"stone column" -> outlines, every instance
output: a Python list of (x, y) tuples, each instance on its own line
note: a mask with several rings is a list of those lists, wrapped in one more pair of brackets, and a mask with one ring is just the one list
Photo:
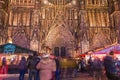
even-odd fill
[(102, 27), (105, 26), (105, 22), (104, 18), (103, 11), (100, 12), (101, 16), (101, 25)]
[(117, 37), (117, 42), (120, 43), (120, 11), (114, 11), (111, 16), (112, 16), (114, 24), (113, 26), (117, 29), (116, 32), (117, 34), (116, 39)]
[(116, 11), (119, 10), (119, 5), (118, 1), (114, 0), (114, 6)]
[(98, 4), (97, 3), (97, 0), (94, 0), (94, 5)]
[(93, 12), (89, 11), (88, 13), (90, 24), (91, 27), (93, 25), (91, 13)]
[(94, 25), (94, 10), (92, 10), (91, 12), (91, 16), (92, 24), (92, 28)]
[(0, 9), (2, 9), (2, 7), (5, 2), (2, 0), (0, 0)]
[(3, 14), (2, 8), (3, 10), (3, 4), (6, 3), (2, 0), (0, 0), (0, 26), (3, 26), (4, 22), (3, 24), (3, 17), (5, 17), (1, 14)]
[(92, 15), (93, 21), (93, 25), (95, 28), (96, 24), (95, 17), (95, 13), (93, 9)]

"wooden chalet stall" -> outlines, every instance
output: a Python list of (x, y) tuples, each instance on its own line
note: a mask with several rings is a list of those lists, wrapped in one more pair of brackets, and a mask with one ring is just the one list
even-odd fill
[(7, 63), (8, 67), (8, 73), (18, 73), (18, 64), (22, 56), (25, 56), (27, 60), (28, 55), (33, 54), (35, 51), (22, 47), (15, 44), (9, 43), (1, 45), (0, 46), (0, 64), (3, 64), (1, 63), (3, 58), (6, 58)]

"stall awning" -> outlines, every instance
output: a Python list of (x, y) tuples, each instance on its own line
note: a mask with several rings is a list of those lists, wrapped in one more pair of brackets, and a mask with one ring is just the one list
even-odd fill
[(13, 54), (24, 53), (34, 53), (35, 51), (22, 47), (15, 44), (9, 43), (5, 43), (7, 44), (0, 45), (0, 53), (11, 54), (9, 53)]
[(104, 47), (106, 48), (100, 48), (102, 49), (95, 50), (94, 54), (105, 54), (111, 51), (113, 51), (117, 54), (120, 54), (120, 44), (116, 43), (111, 45)]

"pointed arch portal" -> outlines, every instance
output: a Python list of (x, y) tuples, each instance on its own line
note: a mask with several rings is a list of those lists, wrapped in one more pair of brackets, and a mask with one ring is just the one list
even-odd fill
[[(47, 37), (46, 38), (46, 44), (45, 42), (46, 46), (48, 46), (52, 49), (54, 50), (54, 48), (58, 47), (57, 50), (58, 48), (61, 49), (57, 51), (61, 51), (59, 52), (62, 53), (62, 51), (65, 53), (64, 51), (67, 51), (64, 49), (73, 49), (74, 45), (74, 37), (73, 36), (65, 24), (55, 24), (51, 29), (49, 32)], [(59, 55), (63, 55), (64, 54), (59, 54)]]

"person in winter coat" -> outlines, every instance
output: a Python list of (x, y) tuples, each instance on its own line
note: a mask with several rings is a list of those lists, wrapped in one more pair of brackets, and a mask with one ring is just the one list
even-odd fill
[(27, 66), (29, 70), (28, 75), (29, 73), (28, 80), (32, 80), (34, 77), (34, 80), (38, 80), (39, 78), (38, 73), (38, 69), (37, 71), (36, 66), (40, 60), (40, 58), (38, 58), (38, 54), (37, 53), (33, 53), (33, 56), (29, 56), (27, 62)]
[(104, 65), (106, 73), (106, 75), (108, 79), (109, 80), (120, 80), (118, 75), (117, 68), (115, 64), (114, 53), (112, 50), (104, 59)]
[(22, 57), (19, 64), (20, 75), (19, 76), (19, 80), (24, 80), (24, 76), (26, 72), (27, 68), (26, 64), (27, 64), (26, 58), (24, 57)]
[(56, 70), (56, 64), (54, 60), (49, 58), (51, 56), (48, 54), (44, 54), (42, 57), (41, 61), (37, 64), (36, 68), (40, 70), (40, 80), (51, 80), (52, 78), (53, 72), (57, 71)]
[(8, 67), (6, 57), (3, 57), (2, 62), (2, 64), (0, 72), (2, 74), (7, 74), (8, 72)]

